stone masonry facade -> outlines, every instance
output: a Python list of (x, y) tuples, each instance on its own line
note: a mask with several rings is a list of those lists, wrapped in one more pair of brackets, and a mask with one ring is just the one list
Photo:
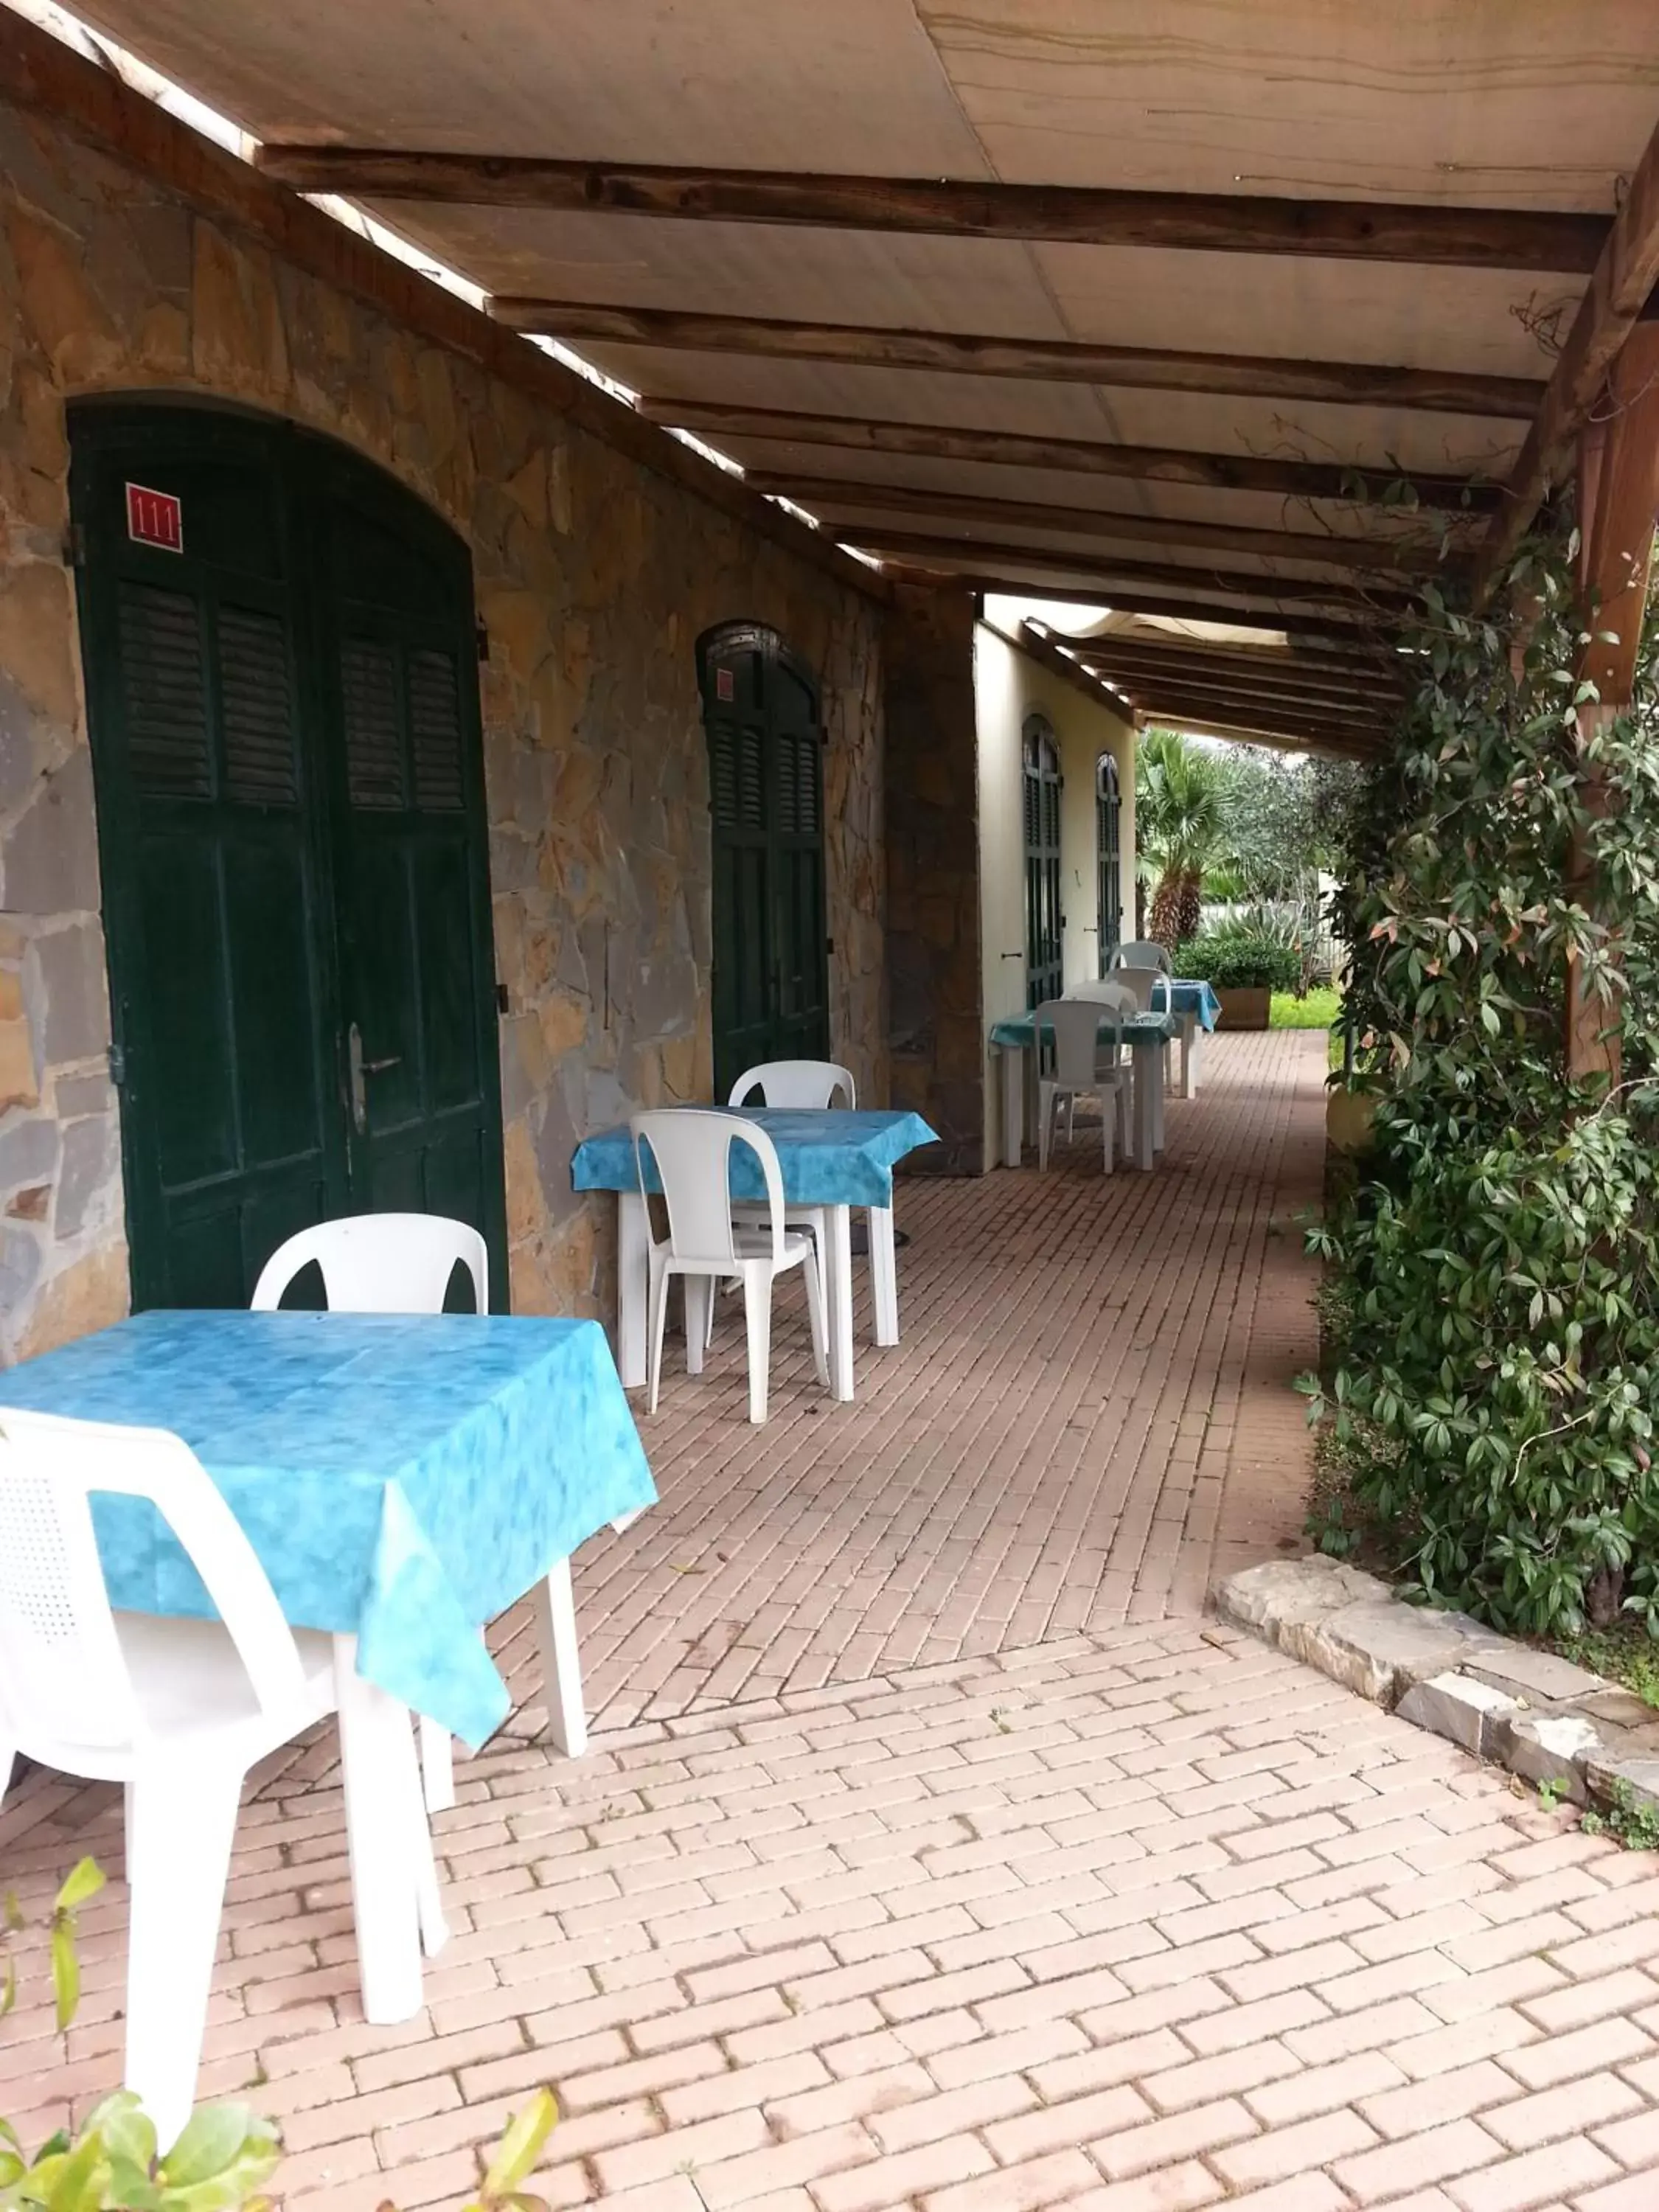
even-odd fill
[[(117, 1317), (125, 1309), (127, 1273), (93, 797), (67, 513), (66, 403), (80, 395), (127, 391), (230, 402), (297, 420), (372, 459), (434, 507), (468, 542), (489, 654), (481, 673), (497, 972), (508, 996), (501, 1030), (512, 1296), (515, 1308), (607, 1312), (614, 1265), (609, 1205), (574, 1197), (568, 1170), (580, 1135), (636, 1104), (708, 1096), (711, 906), (706, 750), (694, 665), (696, 639), (708, 627), (735, 618), (769, 624), (817, 672), (826, 730), (828, 870), (834, 1054), (879, 1098), (886, 1089), (882, 606), (873, 594), (750, 525), (727, 499), (703, 499), (679, 468), (659, 471), (480, 359), (437, 343), (234, 221), (234, 196), (273, 191), (236, 180), (228, 213), (44, 120), (0, 104), (0, 1357), (18, 1358)], [(296, 204), (284, 219), (295, 229), (328, 219)]]

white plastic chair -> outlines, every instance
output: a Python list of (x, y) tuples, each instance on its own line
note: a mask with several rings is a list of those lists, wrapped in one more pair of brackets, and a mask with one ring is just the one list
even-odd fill
[[(796, 1060), (759, 1064), (745, 1072), (732, 1086), (728, 1103), (733, 1109), (754, 1103), (757, 1092), (763, 1106), (809, 1110), (856, 1109), (857, 1099), (854, 1077), (845, 1066), (826, 1061)], [(897, 1345), (899, 1332), (894, 1208), (870, 1206), (866, 1212), (873, 1340), (879, 1346)], [(814, 1234), (821, 1281), (823, 1278), (828, 1229), (825, 1208), (790, 1206), (786, 1210), (786, 1227), (805, 1227)], [(739, 1206), (734, 1210), (737, 1218), (745, 1222), (759, 1218), (758, 1210)], [(710, 1333), (715, 1301), (709, 1299)]]
[[(330, 1311), (410, 1314), (440, 1313), (457, 1263), (468, 1269), (478, 1314), (488, 1313), (488, 1256), (483, 1237), (468, 1224), (443, 1217), (414, 1213), (372, 1213), (340, 1218), (301, 1231), (282, 1245), (260, 1273), (251, 1303), (254, 1310), (273, 1310), (296, 1275), (314, 1261), (320, 1270)], [(556, 1562), (533, 1593), (550, 1735), (557, 1747), (569, 1756), (580, 1756), (586, 1749), (586, 1728), (568, 1561)], [(421, 1760), (428, 1811), (448, 1810), (454, 1805), (453, 1740), (438, 1723), (420, 1717)]]
[[(335, 1709), (334, 1652), (329, 1636), (290, 1629), (252, 1547), (210, 1476), (182, 1439), (167, 1431), (90, 1423), (0, 1408), (0, 1795), (17, 1753), (63, 1772), (125, 1785), (130, 1913), (125, 2074), (168, 2147), (188, 2119), (194, 2096), (225, 1887), (244, 1779), (250, 1767)], [(96, 1546), (90, 1500), (94, 1492), (148, 1499), (166, 1521), (203, 1579), (220, 1620), (170, 1619), (113, 1612)], [(407, 1788), (410, 1862), (400, 1872), (416, 1884), (428, 1951), (442, 1940), (435, 1875), (411, 1760), (399, 1778), (375, 1777), (374, 1787)], [(383, 1881), (398, 1870), (368, 1869)]]
[[(657, 1412), (669, 1282), (676, 1274), (687, 1279), (686, 1333), (694, 1346), (708, 1332), (704, 1305), (718, 1280), (735, 1277), (743, 1284), (748, 1341), (750, 1423), (762, 1425), (767, 1415), (772, 1292), (775, 1275), (799, 1264), (804, 1271), (815, 1366), (821, 1383), (829, 1388), (828, 1346), (823, 1286), (811, 1235), (786, 1227), (781, 1174), (775, 1147), (765, 1132), (740, 1115), (717, 1109), (676, 1109), (636, 1114), (630, 1121), (641, 1189), (649, 1189), (643, 1157), (647, 1151), (655, 1164), (666, 1208), (668, 1235), (659, 1241), (647, 1226), (647, 1328), (649, 1411)], [(748, 1146), (759, 1163), (767, 1193), (763, 1225), (752, 1227), (735, 1218), (730, 1188), (731, 1149), (735, 1143)], [(690, 1294), (693, 1282), (701, 1285), (696, 1300)]]
[(1170, 979), (1165, 970), (1150, 964), (1129, 964), (1114, 969), (1109, 980), (1110, 984), (1131, 994), (1139, 1010), (1168, 1012), (1170, 1005)]
[[(1066, 1141), (1071, 1142), (1075, 1103), (1079, 1096), (1095, 1096), (1101, 1104), (1103, 1131), (1103, 1173), (1112, 1174), (1115, 1164), (1115, 1139), (1128, 1149), (1128, 1070), (1114, 1040), (1106, 1066), (1101, 1067), (1098, 1031), (1102, 1002), (1095, 998), (1073, 997), (1044, 1003), (1034, 1014), (1034, 1039), (1038, 1075), (1038, 1138), (1040, 1170), (1048, 1168), (1054, 1111), (1063, 1100), (1066, 1112)], [(1052, 1060), (1045, 1066), (1045, 1030), (1052, 1037)]]
[(292, 1281), (313, 1261), (321, 1272), (328, 1308), (332, 1311), (420, 1314), (441, 1312), (455, 1265), (464, 1265), (471, 1278), (477, 1312), (488, 1312), (488, 1255), (483, 1237), (466, 1224), (432, 1214), (388, 1212), (363, 1214), (332, 1220), (299, 1232), (280, 1246), (261, 1271), (250, 1303), (252, 1310), (275, 1310)]
[(1118, 945), (1113, 952), (1111, 968), (1156, 968), (1169, 975), (1173, 973), (1171, 956), (1163, 945), (1154, 940), (1130, 940)]

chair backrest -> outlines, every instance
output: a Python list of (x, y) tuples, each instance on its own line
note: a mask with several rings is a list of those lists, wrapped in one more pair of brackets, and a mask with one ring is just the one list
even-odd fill
[(148, 1500), (164, 1519), (195, 1566), (240, 1657), (258, 1702), (270, 1711), (294, 1704), (304, 1680), (294, 1638), (253, 1547), (214, 1483), (184, 1440), (171, 1432), (87, 1422), (0, 1407), (0, 1735), (36, 1758), (75, 1772), (76, 1753), (97, 1753), (104, 1764), (139, 1749), (149, 1730), (123, 1657), (94, 1534), (90, 1499), (97, 1492)]
[(459, 1262), (470, 1272), (478, 1314), (489, 1311), (487, 1249), (483, 1237), (468, 1224), (443, 1217), (420, 1213), (380, 1212), (348, 1217), (301, 1231), (283, 1244), (261, 1272), (250, 1304), (254, 1310), (275, 1310), (296, 1275), (314, 1261), (321, 1272), (329, 1310), (343, 1312), (410, 1314), (441, 1312), (454, 1267)]
[(1173, 973), (1171, 957), (1164, 946), (1154, 940), (1130, 940), (1119, 945), (1114, 951), (1112, 963), (1114, 968), (1158, 968), (1166, 974)]
[(737, 1267), (738, 1259), (731, 1191), (731, 1149), (735, 1143), (747, 1146), (758, 1160), (767, 1194), (773, 1260), (782, 1259), (784, 1203), (781, 1166), (775, 1145), (764, 1130), (742, 1115), (714, 1109), (678, 1108), (641, 1112), (630, 1120), (641, 1189), (650, 1189), (644, 1155), (649, 1153), (661, 1186), (668, 1218), (667, 1245), (675, 1259), (695, 1266)]
[(1034, 1031), (1041, 1068), (1044, 1031), (1051, 1032), (1054, 1044), (1051, 1079), (1064, 1089), (1079, 1091), (1091, 1091), (1097, 1080), (1098, 1026), (1103, 1007), (1097, 1000), (1071, 998), (1047, 1002), (1035, 1011)]
[(1067, 999), (1091, 1001), (1124, 1012), (1133, 1012), (1139, 1010), (1141, 1003), (1133, 986), (1121, 981), (1088, 980), (1075, 984), (1065, 994)]
[(839, 1092), (842, 1103), (848, 1111), (856, 1108), (856, 1085), (851, 1072), (837, 1064), (811, 1060), (788, 1060), (760, 1064), (746, 1071), (732, 1086), (728, 1103), (733, 1109), (752, 1103), (750, 1093), (760, 1091), (759, 1103), (770, 1108), (822, 1110), (836, 1106)]
[(1170, 1005), (1169, 979), (1164, 970), (1154, 967), (1130, 965), (1114, 969), (1112, 981), (1132, 997), (1137, 1008), (1143, 1012), (1159, 1007), (1167, 1012)]

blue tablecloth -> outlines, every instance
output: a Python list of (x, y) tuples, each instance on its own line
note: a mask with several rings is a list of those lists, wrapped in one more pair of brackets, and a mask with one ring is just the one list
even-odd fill
[[(892, 1166), (898, 1159), (938, 1139), (926, 1122), (915, 1113), (873, 1110), (747, 1109), (741, 1111), (769, 1135), (777, 1149), (786, 1202), (795, 1205), (890, 1206), (892, 1203)], [(576, 1190), (639, 1190), (632, 1135), (627, 1125), (617, 1125), (587, 1138), (577, 1149), (572, 1163), (573, 1186)], [(736, 1200), (752, 1202), (765, 1199), (765, 1188), (757, 1157), (748, 1147), (734, 1144), (730, 1156), (731, 1192)], [(659, 1190), (659, 1183), (647, 1165), (650, 1188)]]
[(1206, 980), (1176, 978), (1170, 983), (1170, 1009), (1177, 1015), (1195, 1014), (1202, 1028), (1208, 1033), (1214, 1030), (1221, 1012), (1220, 1002), (1212, 984)]
[[(1172, 1017), (1154, 1012), (1120, 1013), (1109, 1006), (1101, 1006), (1097, 1035), (1103, 1042), (1115, 1036), (1125, 1045), (1143, 1049), (1166, 1042), (1178, 1033)], [(990, 1043), (1006, 1049), (1031, 1049), (1035, 1015), (1029, 1012), (994, 1022), (989, 1032)]]
[[(601, 1526), (655, 1501), (655, 1488), (603, 1330), (592, 1321), (497, 1316), (152, 1311), (0, 1374), (0, 1425), (5, 1406), (173, 1431), (196, 1450), (256, 1549), (293, 1626), (358, 1635), (361, 1673), (477, 1747), (507, 1716), (508, 1695), (483, 1643), (483, 1627)], [(114, 1605), (142, 1613), (203, 1617), (214, 1610), (184, 1552), (145, 1502), (104, 1496), (94, 1504), (100, 1551)]]

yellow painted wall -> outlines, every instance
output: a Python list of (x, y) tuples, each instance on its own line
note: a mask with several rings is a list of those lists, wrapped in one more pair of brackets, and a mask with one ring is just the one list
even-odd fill
[[(975, 659), (981, 879), (982, 986), (986, 1026), (1025, 1006), (1024, 859), (1022, 802), (1022, 745), (1024, 719), (1034, 711), (1044, 713), (1055, 733), (1062, 771), (1061, 856), (1064, 977), (1067, 987), (1097, 974), (1095, 769), (1101, 752), (1110, 751), (1117, 763), (1121, 796), (1121, 884), (1125, 935), (1132, 935), (1134, 892), (1133, 733), (1129, 724), (1020, 651), (987, 623), (975, 628)], [(986, 1100), (988, 1160), (999, 1156), (1000, 1142), (1000, 1072), (987, 1044)]]

